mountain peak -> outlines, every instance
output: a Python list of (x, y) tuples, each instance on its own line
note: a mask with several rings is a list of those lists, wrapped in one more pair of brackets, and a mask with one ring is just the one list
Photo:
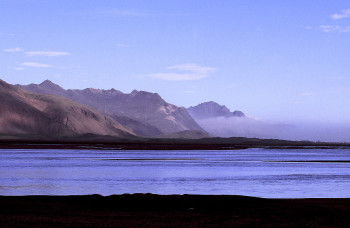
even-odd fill
[(82, 91), (84, 91), (94, 94), (98, 94), (102, 93), (102, 90), (93, 88), (87, 88)]
[(40, 84), (40, 85), (44, 86), (51, 85), (57, 85), (55, 84), (51, 81), (47, 79)]
[(159, 97), (161, 96), (157, 93), (154, 93), (141, 90), (140, 91), (136, 90), (134, 90), (129, 94), (133, 97), (135, 96), (150, 97)]
[(47, 79), (47, 80), (44, 81), (40, 84), (38, 85), (41, 86), (42, 88), (51, 89), (61, 89), (63, 88), (58, 85)]
[(205, 102), (200, 104), (196, 106), (191, 106), (188, 110), (192, 117), (197, 118), (204, 118), (225, 117), (233, 117), (231, 116), (238, 117), (243, 117), (245, 116), (243, 112), (239, 111), (237, 111), (231, 112), (225, 105), (221, 105), (213, 101), (208, 101), (210, 102)]
[(101, 89), (102, 93), (113, 95), (117, 95), (124, 94), (122, 92), (113, 88), (109, 89), (111, 90), (102, 90)]
[(235, 116), (240, 117), (245, 117), (245, 114), (241, 111), (237, 110), (232, 113), (234, 117)]
[(0, 79), (0, 88), (3, 87), (3, 88), (7, 88), (7, 89), (11, 88), (11, 85), (4, 81)]
[(154, 93), (140, 90), (141, 91), (135, 90), (134, 90), (130, 93), (129, 102), (131, 98), (134, 102), (140, 102), (144, 104), (147, 104), (152, 105), (150, 104), (156, 105), (154, 104), (161, 105), (165, 105), (166, 103), (161, 97), (158, 93)]
[(209, 102), (204, 102), (200, 104), (206, 104), (215, 105), (219, 105), (219, 104), (213, 101), (207, 101)]
[(130, 94), (132, 96), (136, 95), (139, 91), (134, 89)]
[(196, 106), (203, 106), (203, 107), (205, 106), (213, 108), (220, 109), (224, 110), (226, 112), (230, 112), (230, 111), (225, 105), (221, 105), (213, 101), (208, 101), (210, 102), (205, 102), (198, 105)]

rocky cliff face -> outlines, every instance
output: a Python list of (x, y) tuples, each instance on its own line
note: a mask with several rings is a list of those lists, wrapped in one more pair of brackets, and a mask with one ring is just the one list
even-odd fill
[(191, 106), (191, 107), (187, 109), (191, 116), (196, 119), (214, 118), (217, 117), (244, 117), (245, 115), (242, 111), (237, 111), (231, 112), (226, 106), (217, 104), (216, 102), (211, 101), (209, 102), (202, 103), (196, 106)]
[(198, 130), (203, 131), (203, 129), (194, 121), (185, 108), (181, 108), (166, 102), (156, 93), (152, 93), (134, 90), (129, 94), (125, 94), (115, 89), (107, 90), (94, 89), (90, 88), (81, 90), (65, 90), (57, 85), (49, 81), (44, 81), (43, 83), (36, 85), (37, 84), (32, 84), (25, 86), (17, 85), (19, 87), (32, 92), (44, 94), (52, 94), (59, 95), (64, 97), (90, 106), (112, 117), (118, 121), (122, 121), (124, 125), (130, 128), (135, 132), (143, 136), (156, 136), (162, 134), (166, 134), (189, 130)]
[(93, 134), (118, 136), (121, 137), (129, 137), (134, 135), (132, 131), (111, 118), (106, 116), (87, 106), (58, 96), (37, 94), (25, 91), (17, 87), (8, 84), (0, 79), (0, 134), (32, 134), (54, 136), (61, 136), (92, 133)]

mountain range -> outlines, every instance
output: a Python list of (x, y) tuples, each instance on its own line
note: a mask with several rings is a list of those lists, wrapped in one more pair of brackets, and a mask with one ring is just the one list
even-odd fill
[(65, 136), (88, 134), (109, 135), (120, 137), (131, 137), (135, 135), (132, 131), (108, 116), (104, 115), (90, 107), (58, 96), (32, 93), (6, 83), (0, 79), (0, 134), (30, 135)]
[(68, 139), (77, 139), (108, 138), (113, 140), (117, 137), (139, 139), (157, 138), (161, 141), (165, 138), (188, 138), (193, 139), (213, 137), (241, 137), (267, 139), (302, 140), (348, 141), (347, 134), (348, 128), (333, 127), (325, 125), (320, 132), (321, 127), (317, 126), (304, 124), (298, 125), (263, 121), (248, 116), (241, 111), (232, 111), (228, 108), (213, 101), (206, 102), (187, 108), (176, 106), (165, 101), (159, 94), (135, 90), (130, 93), (124, 93), (115, 89), (105, 90), (91, 88), (83, 89), (64, 89), (58, 85), (48, 80), (40, 84), (18, 85), (11, 85), (0, 79), (0, 139), (25, 138), (46, 138), (55, 137)]
[(16, 85), (20, 88), (35, 93), (57, 95), (89, 106), (112, 118), (133, 131), (136, 135), (149, 137), (158, 136), (165, 134), (170, 134), (183, 131), (204, 131), (193, 119), (189, 114), (185, 108), (176, 106), (166, 102), (156, 93), (133, 90), (130, 94), (126, 94), (114, 89), (108, 90), (89, 88), (81, 90), (66, 90), (48, 80), (40, 84)]
[(115, 89), (105, 90), (90, 88), (80, 90), (76, 89), (64, 89), (58, 85), (48, 80), (40, 84), (18, 85), (12, 85), (0, 80), (0, 134), (5, 135), (29, 135), (66, 136), (87, 134), (106, 135), (121, 137), (136, 137), (177, 138), (203, 138), (213, 136), (221, 136), (220, 131), (212, 130), (205, 121), (215, 118), (222, 118), (226, 119), (235, 118), (242, 119), (247, 118), (243, 112), (239, 111), (231, 112), (226, 106), (218, 104), (212, 101), (203, 103), (189, 108), (179, 107), (164, 101), (159, 94), (135, 90), (130, 93), (124, 93)]

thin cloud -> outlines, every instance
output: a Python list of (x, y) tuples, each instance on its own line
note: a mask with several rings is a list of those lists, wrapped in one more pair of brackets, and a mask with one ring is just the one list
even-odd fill
[(12, 53), (16, 52), (20, 52), (23, 50), (21, 48), (17, 47), (15, 48), (4, 49), (3, 51), (6, 52)]
[(25, 55), (30, 56), (45, 56), (49, 57), (66, 56), (71, 54), (68, 52), (51, 51), (28, 51), (30, 52), (25, 52), (24, 51)]
[(14, 34), (12, 33), (0, 33), (0, 36), (14, 36)]
[[(127, 17), (144, 17), (153, 15), (150, 12), (133, 9), (105, 9), (107, 10), (103, 10), (97, 11), (98, 16), (99, 15), (110, 16)], [(94, 14), (96, 14), (96, 12), (91, 12)]]
[(183, 64), (181, 65), (177, 65), (168, 67), (168, 69), (173, 69), (187, 71), (191, 71), (197, 73), (206, 74), (210, 72), (215, 71), (215, 69), (210, 67), (204, 67), (197, 64)]
[(305, 29), (309, 30), (313, 30), (315, 28), (312, 26), (306, 26)]
[(331, 18), (335, 20), (346, 18), (349, 18), (350, 16), (350, 9), (345, 9), (340, 12), (342, 13), (339, 13), (331, 15)]
[(24, 62), (19, 65), (29, 67), (44, 68), (53, 68), (53, 66), (48, 64), (44, 64), (35, 62)]
[(346, 78), (343, 76), (333, 76), (335, 77), (331, 77), (331, 79), (336, 80), (341, 80)]
[(320, 25), (319, 28), (320, 31), (328, 33), (335, 32), (341, 33), (345, 33), (350, 32), (350, 26), (346, 26), (332, 25)]
[(116, 45), (118, 46), (116, 47), (129, 47), (129, 45), (128, 44), (120, 43)]
[(332, 25), (322, 25), (318, 26), (306, 26), (305, 28), (306, 30), (310, 30), (319, 31), (327, 33), (345, 33), (350, 32), (350, 26), (346, 26)]
[(167, 73), (158, 73), (149, 75), (150, 77), (159, 79), (163, 80), (176, 81), (193, 80), (197, 80), (202, 79), (209, 76), (209, 74), (217, 70), (215, 68), (207, 67), (202, 66), (197, 64), (191, 64), (187, 63), (189, 64), (176, 65), (167, 67), (167, 69), (172, 70), (183, 71), (187, 71), (187, 73), (173, 73), (175, 72)]
[(299, 93), (298, 96), (311, 96), (314, 94), (311, 92), (305, 92), (303, 93)]

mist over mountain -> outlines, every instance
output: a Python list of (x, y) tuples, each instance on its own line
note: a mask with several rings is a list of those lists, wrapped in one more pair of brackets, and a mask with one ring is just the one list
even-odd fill
[(0, 114), (0, 134), (33, 134), (38, 135), (61, 136), (79, 135), (89, 133), (103, 135), (108, 135), (122, 137), (129, 137), (135, 134), (130, 129), (126, 128), (116, 121), (87, 106), (58, 96), (37, 94), (25, 91), (0, 80), (0, 99), (1, 103)]
[(246, 117), (214, 117), (216, 118), (196, 119), (196, 120), (203, 128), (213, 136), (226, 137), (239, 137), (260, 138), (264, 139), (268, 138), (283, 139), (287, 139), (282, 136), (285, 136), (289, 130), (290, 132), (295, 126), (284, 124), (280, 124), (272, 123), (256, 120), (252, 118)]
[(281, 138), (281, 134), (286, 134), (284, 133), (293, 128), (292, 126), (283, 124), (275, 124), (257, 120), (246, 116), (242, 111), (237, 111), (231, 112), (226, 106), (217, 104), (216, 102), (211, 101), (209, 102), (205, 102), (198, 105), (189, 107), (188, 110), (190, 114), (196, 121), (200, 126), (213, 136), (226, 137), (245, 137), (268, 138)]
[(114, 89), (108, 90), (104, 90), (89, 88), (81, 90), (66, 90), (48, 80), (47, 80), (40, 84), (31, 84), (26, 86), (18, 85), (16, 86), (31, 92), (43, 94), (50, 94), (62, 96), (68, 99), (76, 101), (80, 103), (88, 105), (115, 119), (123, 123), (123, 125), (131, 129), (137, 134), (143, 136), (157, 136), (163, 134), (169, 134), (189, 130), (193, 130), (204, 131), (193, 119), (189, 114), (185, 108), (173, 105), (166, 102), (156, 93), (133, 90), (130, 94), (126, 94)]
[(247, 116), (240, 111), (231, 112), (227, 107), (211, 101), (212, 102), (207, 102), (188, 108), (189, 112), (196, 122), (212, 136), (225, 137), (242, 137), (268, 139), (301, 140), (319, 141), (338, 142), (350, 142), (350, 128), (348, 125), (340, 124), (331, 124), (323, 122), (313, 123), (315, 122), (286, 122), (282, 123), (259, 120)]

